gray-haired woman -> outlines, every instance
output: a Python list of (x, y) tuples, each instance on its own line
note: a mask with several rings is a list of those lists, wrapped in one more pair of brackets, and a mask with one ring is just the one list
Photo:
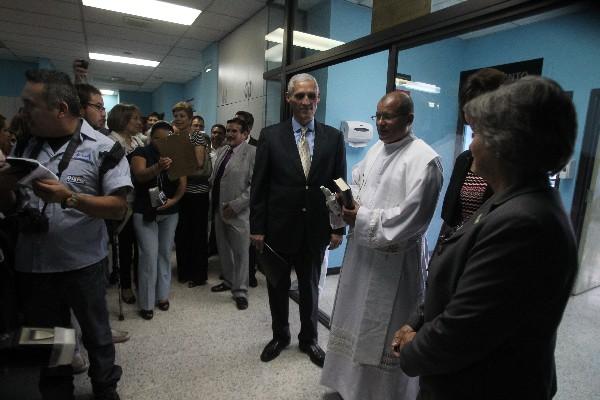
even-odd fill
[(474, 172), (483, 177), (493, 189), (494, 195), (461, 227), (438, 246), (429, 266), (428, 285), (424, 306), (396, 334), (392, 345), (401, 359), (401, 367), (409, 376), (420, 376), (420, 399), (551, 399), (556, 391), (554, 355), (556, 333), (576, 275), (577, 255), (572, 229), (557, 192), (549, 186), (548, 174), (558, 172), (568, 161), (573, 151), (576, 132), (576, 114), (571, 100), (556, 82), (540, 77), (528, 77), (471, 100), (463, 110), (475, 133), (471, 146)]

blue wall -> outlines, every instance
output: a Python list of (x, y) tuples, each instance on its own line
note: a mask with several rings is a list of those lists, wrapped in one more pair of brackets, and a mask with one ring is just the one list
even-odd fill
[(178, 102), (184, 100), (184, 85), (175, 83), (163, 83), (159, 88), (152, 93), (152, 106), (153, 110), (159, 113), (164, 113), (165, 120), (170, 121), (172, 120), (172, 106)]
[(147, 115), (153, 111), (153, 96), (151, 92), (136, 92), (132, 91), (120, 90), (119, 93), (119, 101), (122, 103), (133, 104), (139, 107), (143, 115)]
[(185, 83), (184, 88), (184, 100), (194, 99), (190, 102), (196, 114), (200, 114), (199, 109), (201, 102), (200, 94), (202, 85), (202, 73), (196, 77)]
[(106, 109), (107, 115), (113, 107), (121, 101), (119, 101), (119, 97), (118, 93), (113, 95), (102, 95), (103, 100), (105, 109)]
[(207, 131), (213, 124), (217, 123), (218, 82), (218, 44), (214, 43), (205, 49), (202, 53), (202, 58), (204, 65), (211, 64), (212, 67), (211, 71), (202, 73), (202, 84), (200, 88), (198, 97), (200, 102), (196, 109), (199, 114), (203, 116)]
[(19, 97), (26, 81), (25, 76), (25, 71), (31, 69), (37, 69), (39, 64), (7, 60), (0, 60), (0, 96)]

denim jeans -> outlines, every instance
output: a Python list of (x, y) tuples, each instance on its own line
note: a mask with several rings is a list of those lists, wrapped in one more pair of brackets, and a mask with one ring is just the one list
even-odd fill
[[(69, 327), (71, 323), (70, 309), (72, 309), (81, 327), (83, 343), (88, 351), (90, 365), (88, 374), (91, 379), (93, 390), (96, 395), (115, 391), (122, 372), (121, 368), (115, 364), (115, 350), (110, 329), (106, 299), (104, 272), (106, 259), (87, 267), (73, 271), (54, 273), (20, 273), (20, 287), (24, 297), (23, 308), (26, 326), (43, 327)], [(53, 368), (42, 368), (39, 387), (44, 399), (71, 399), (73, 395), (73, 382), (72, 369), (69, 365)]]
[(170, 257), (178, 220), (178, 213), (157, 215), (154, 221), (144, 221), (142, 213), (134, 213), (133, 220), (138, 244), (139, 254), (138, 277), (138, 304), (142, 310), (153, 310), (157, 302), (168, 300), (171, 280), (171, 272)]

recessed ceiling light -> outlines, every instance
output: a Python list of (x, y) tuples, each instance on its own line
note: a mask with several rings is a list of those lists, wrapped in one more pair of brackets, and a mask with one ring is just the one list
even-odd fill
[(115, 95), (115, 91), (114, 90), (104, 89), (100, 89), (101, 94), (104, 95)]
[(135, 58), (111, 55), (96, 53), (89, 53), (89, 58), (91, 59), (105, 61), (121, 63), (137, 65), (155, 67), (161, 64), (157, 61), (147, 60)]
[(176, 23), (186, 25), (191, 25), (200, 14), (201, 10), (160, 1), (154, 0), (82, 0), (84, 6), (93, 7), (111, 11), (153, 19)]

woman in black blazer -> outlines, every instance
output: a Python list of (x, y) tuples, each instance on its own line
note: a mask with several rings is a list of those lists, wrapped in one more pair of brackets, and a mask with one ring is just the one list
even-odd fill
[(472, 100), (463, 108), (474, 132), (474, 139), (470, 147), (473, 158), (472, 170), (488, 182), (495, 194), (460, 227), (438, 245), (430, 263), (426, 299), (421, 309), (396, 334), (392, 345), (400, 358), (403, 370), (410, 376), (420, 376), (420, 399), (459, 399), (463, 400), (512, 399), (551, 399), (556, 391), (554, 355), (557, 328), (562, 317), (577, 271), (576, 245), (571, 226), (557, 192), (549, 186), (548, 174), (557, 172), (566, 164), (572, 154), (576, 132), (576, 117), (573, 103), (556, 82), (541, 77), (527, 77)]

